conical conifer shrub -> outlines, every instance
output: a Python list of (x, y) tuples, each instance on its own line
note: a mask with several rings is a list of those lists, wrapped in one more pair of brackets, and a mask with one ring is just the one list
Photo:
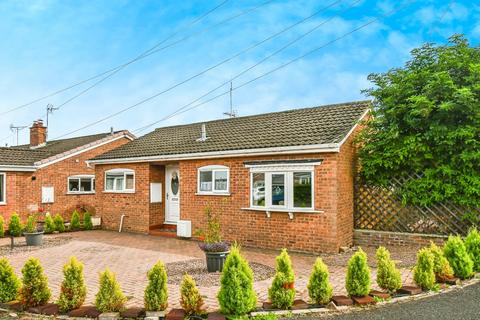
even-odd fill
[(93, 228), (93, 224), (91, 214), (89, 212), (85, 212), (84, 215), (84, 229), (87, 230), (92, 230)]
[(368, 266), (366, 253), (360, 248), (350, 259), (348, 263), (347, 273), (346, 278), (346, 287), (347, 291), (350, 296), (365, 296), (369, 294), (371, 290), (370, 270)]
[(442, 249), (438, 247), (435, 243), (431, 242), (429, 249), (434, 258), (434, 272), (437, 280), (443, 280), (451, 278), (454, 276), (454, 272), (444, 254)]
[(144, 303), (146, 311), (162, 311), (166, 309), (168, 305), (167, 276), (165, 265), (159, 260), (147, 274), (148, 280), (148, 284), (145, 290), (144, 295)]
[(331, 284), (329, 280), (329, 273), (328, 268), (323, 262), (321, 258), (317, 258), (313, 267), (309, 280), (308, 287), (307, 285), (309, 296), (312, 302), (316, 304), (323, 305), (328, 303), (332, 297), (333, 293), (333, 289)]
[(286, 249), (282, 249), (280, 255), (276, 257), (276, 273), (272, 282), (272, 286), (268, 289), (268, 295), (271, 302), (274, 307), (282, 309), (289, 309), (293, 304), (295, 297), (295, 292), (294, 285), (295, 277), (292, 266), (291, 260)]
[(4, 225), (4, 220), (3, 216), (0, 216), (0, 239), (2, 236), (3, 238), (5, 234)]
[(10, 235), (10, 236), (17, 237), (22, 235), (23, 227), (18, 214), (14, 212), (10, 218), (10, 219), (8, 227), (8, 231)]
[(65, 226), (64, 221), (61, 215), (57, 214), (53, 217), (53, 221), (55, 226), (55, 230), (59, 232), (64, 232), (65, 230)]
[(107, 269), (100, 274), (100, 287), (98, 292), (95, 298), (95, 305), (98, 310), (102, 312), (117, 312), (122, 311), (126, 302), (126, 298), (122, 292), (120, 285), (117, 281), (114, 273)]
[(44, 273), (41, 265), (39, 260), (35, 258), (29, 258), (22, 269), (22, 284), (21, 288), (19, 292), (19, 300), (27, 307), (33, 307), (44, 304), (48, 302), (51, 296), (51, 292), (48, 286), (48, 280)]
[(456, 277), (463, 279), (470, 278), (473, 274), (473, 261), (468, 253), (464, 243), (459, 236), (450, 236), (444, 246), (444, 254), (453, 270)]
[(382, 246), (377, 249), (376, 253), (377, 263), (377, 283), (379, 287), (392, 293), (400, 289), (402, 285), (402, 281), (400, 271), (396, 268), (395, 263), (390, 257), (390, 252), (386, 248)]
[(185, 274), (182, 280), (180, 291), (181, 298), (180, 299), (180, 303), (185, 312), (187, 316), (194, 315), (199, 315), (205, 312), (202, 309), (204, 303), (199, 291), (197, 287), (194, 279), (189, 275)]
[(62, 281), (60, 294), (58, 302), (59, 307), (62, 312), (67, 312), (74, 309), (78, 308), (84, 303), (86, 296), (87, 290), (85, 284), (83, 270), (84, 266), (75, 257), (71, 257), (68, 263), (64, 265), (63, 270), (64, 279)]
[(432, 290), (435, 286), (434, 260), (434, 257), (430, 250), (425, 248), (418, 251), (417, 256), (417, 262), (413, 270), (413, 274), (415, 283), (420, 287), (425, 290)]
[(72, 215), (70, 223), (70, 230), (74, 230), (72, 231), (79, 230), (81, 227), (80, 222), (80, 218), (79, 214), (75, 209)]
[(13, 268), (10, 264), (7, 258), (0, 258), (0, 303), (4, 303), (9, 302), (17, 298), (18, 291), (20, 287), (20, 282), (16, 275)]
[(56, 229), (56, 227), (52, 217), (49, 213), (45, 218), (44, 231), (47, 234), (53, 233)]
[(465, 240), (465, 245), (468, 253), (473, 262), (473, 270), (476, 272), (480, 272), (480, 232), (475, 228), (471, 228)]
[(229, 254), (225, 262), (220, 282), (221, 286), (217, 297), (220, 307), (221, 313), (231, 316), (241, 316), (246, 314), (255, 308), (257, 300), (256, 294), (253, 288), (253, 273), (247, 261), (240, 255), (240, 249), (237, 245), (233, 245)]

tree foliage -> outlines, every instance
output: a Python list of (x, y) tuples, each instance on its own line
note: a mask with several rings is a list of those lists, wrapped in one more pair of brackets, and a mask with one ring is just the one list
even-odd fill
[(436, 279), (435, 280), (434, 265), (434, 257), (428, 248), (424, 248), (419, 250), (417, 254), (417, 262), (413, 270), (413, 274), (415, 283), (423, 289), (426, 290), (430, 290), (434, 288)]
[(80, 221), (80, 217), (78, 212), (76, 211), (78, 210), (74, 210), (74, 211), (72, 214), (71, 220), (70, 223), (70, 230), (74, 230), (72, 231), (78, 230), (81, 228)]
[(202, 308), (204, 304), (203, 299), (197, 287), (194, 279), (189, 275), (185, 274), (182, 280), (180, 291), (180, 303), (185, 312), (187, 316), (203, 314), (205, 312)]
[(454, 277), (454, 273), (453, 270), (448, 261), (444, 255), (443, 250), (436, 245), (435, 243), (431, 242), (429, 249), (434, 258), (434, 272), (437, 279), (438, 280), (443, 280)]
[(292, 265), (291, 260), (286, 249), (282, 249), (280, 255), (276, 257), (276, 272), (271, 286), (268, 291), (268, 295), (271, 302), (274, 307), (282, 309), (289, 309), (293, 305), (295, 297), (295, 292), (294, 285), (295, 277)]
[(350, 296), (365, 296), (369, 294), (371, 290), (370, 270), (368, 266), (366, 253), (360, 248), (349, 260), (346, 277), (346, 287), (347, 291)]
[(3, 216), (0, 216), (0, 239), (2, 236), (3, 238), (5, 234), (4, 229), (4, 220)]
[(10, 264), (7, 258), (0, 258), (0, 303), (4, 303), (9, 302), (16, 299), (20, 286), (20, 282), (15, 273), (13, 268)]
[(67, 312), (74, 309), (78, 308), (82, 305), (85, 300), (87, 291), (84, 279), (83, 270), (83, 264), (78, 261), (75, 257), (71, 257), (68, 263), (63, 266), (63, 271), (64, 278), (61, 284), (60, 294), (58, 302), (59, 307), (62, 312)]
[(402, 196), (405, 203), (424, 205), (440, 202), (450, 201), (465, 206), (480, 207), (480, 115), (480, 47), (471, 47), (463, 36), (457, 35), (451, 37), (447, 45), (426, 44), (411, 51), (412, 59), (402, 68), (396, 68), (384, 73), (369, 75), (369, 79), (376, 87), (364, 91), (375, 99), (371, 117), (365, 122), (366, 128), (359, 134), (361, 170), (361, 175), (367, 184), (386, 186), (392, 177), (406, 177), (413, 174), (416, 178), (408, 180), (398, 191)]
[(329, 273), (328, 268), (322, 260), (321, 258), (317, 258), (313, 267), (313, 269), (309, 279), (308, 286), (307, 285), (309, 296), (313, 303), (323, 305), (328, 303), (332, 297), (333, 293), (333, 288), (329, 280)]
[(56, 214), (53, 219), (54, 224), (55, 226), (55, 230), (59, 232), (64, 232), (65, 230), (64, 220), (60, 214)]
[(120, 285), (117, 281), (114, 273), (107, 269), (100, 274), (100, 287), (98, 292), (95, 297), (95, 305), (98, 310), (102, 312), (117, 312), (122, 311), (127, 300), (122, 291)]
[(17, 213), (13, 213), (11, 217), (10, 218), (8, 229), (10, 235), (14, 237), (17, 237), (21, 235), (22, 233), (23, 227), (21, 223), (19, 215)]
[(41, 265), (39, 260), (35, 258), (29, 258), (22, 269), (22, 285), (19, 292), (19, 300), (27, 307), (33, 307), (44, 304), (48, 302), (51, 296), (51, 292), (48, 286), (48, 280), (44, 273)]
[(144, 295), (144, 303), (146, 311), (162, 311), (166, 309), (168, 305), (167, 302), (168, 297), (167, 284), (167, 275), (165, 265), (159, 260), (147, 274), (148, 280), (148, 284), (145, 290)]
[(473, 268), (475, 272), (480, 272), (480, 232), (475, 228), (471, 228), (473, 229), (470, 229), (468, 234), (465, 239), (465, 244), (467, 251), (469, 254), (473, 262)]
[(91, 214), (89, 212), (85, 212), (84, 215), (84, 224), (83, 226), (85, 230), (92, 230), (93, 228), (93, 224)]
[(444, 246), (444, 254), (453, 270), (456, 277), (463, 279), (469, 278), (473, 273), (473, 261), (468, 253), (464, 243), (459, 236), (450, 236)]
[(47, 214), (45, 218), (44, 231), (47, 234), (53, 233), (56, 229), (55, 224), (51, 215), (49, 214)]
[(390, 292), (394, 292), (401, 288), (402, 282), (400, 271), (396, 267), (395, 263), (390, 257), (390, 252), (384, 247), (379, 247), (376, 252), (377, 264), (377, 283), (379, 287), (386, 290)]

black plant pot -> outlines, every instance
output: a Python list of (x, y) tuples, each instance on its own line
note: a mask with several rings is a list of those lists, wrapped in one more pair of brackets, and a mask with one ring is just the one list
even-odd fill
[(205, 252), (206, 256), (206, 260), (207, 268), (208, 272), (222, 272), (225, 261), (229, 253), (229, 251), (224, 251), (226, 252)]

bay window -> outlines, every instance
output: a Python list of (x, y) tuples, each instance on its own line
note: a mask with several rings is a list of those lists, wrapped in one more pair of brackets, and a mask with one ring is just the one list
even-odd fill
[(4, 173), (0, 173), (0, 204), (6, 204), (6, 174)]
[(110, 192), (135, 192), (135, 175), (133, 170), (127, 169), (114, 169), (105, 172), (105, 191)]
[(213, 194), (228, 194), (229, 190), (229, 168), (225, 166), (215, 165), (210, 166), (205, 166), (198, 169), (198, 184), (197, 193), (206, 195)]
[(88, 194), (95, 193), (95, 176), (91, 175), (78, 175), (76, 176), (72, 176), (68, 178), (68, 193), (71, 194)]

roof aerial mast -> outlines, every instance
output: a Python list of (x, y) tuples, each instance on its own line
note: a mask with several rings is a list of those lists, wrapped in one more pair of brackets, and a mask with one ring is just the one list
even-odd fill
[(233, 85), (231, 80), (230, 85), (230, 112), (224, 112), (223, 114), (231, 118), (235, 118), (237, 115), (236, 110), (233, 109)]

